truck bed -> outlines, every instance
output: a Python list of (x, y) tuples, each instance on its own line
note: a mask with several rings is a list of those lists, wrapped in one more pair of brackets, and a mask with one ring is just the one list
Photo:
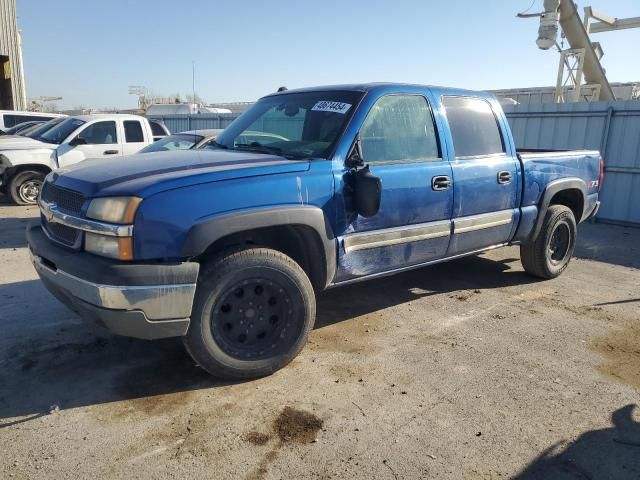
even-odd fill
[[(550, 150), (524, 149), (517, 151), (522, 167), (523, 173), (522, 207), (537, 206), (545, 189), (554, 182), (560, 180), (575, 180), (584, 192), (585, 212), (591, 211), (597, 200), (601, 177), (601, 157), (599, 152), (595, 150)], [(581, 218), (577, 218), (578, 223)]]

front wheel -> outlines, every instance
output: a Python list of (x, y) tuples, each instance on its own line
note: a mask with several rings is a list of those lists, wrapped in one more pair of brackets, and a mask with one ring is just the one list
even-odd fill
[(315, 321), (315, 297), (311, 283), (302, 268), (289, 257), (280, 252), (265, 248), (250, 248), (223, 255), (204, 266), (199, 278), (189, 330), (183, 340), (188, 352), (201, 367), (214, 376), (227, 379), (246, 379), (268, 375), (284, 367), (297, 356), (305, 344)]
[(19, 205), (31, 205), (36, 204), (45, 176), (43, 173), (35, 171), (23, 171), (15, 175), (10, 182), (9, 188), (9, 192), (14, 202)]
[(551, 279), (560, 275), (567, 267), (575, 249), (577, 229), (574, 215), (570, 208), (563, 205), (551, 205), (547, 211), (540, 231), (534, 242), (525, 245), (521, 245), (520, 250), (521, 262), (526, 272), (534, 276), (545, 279)]

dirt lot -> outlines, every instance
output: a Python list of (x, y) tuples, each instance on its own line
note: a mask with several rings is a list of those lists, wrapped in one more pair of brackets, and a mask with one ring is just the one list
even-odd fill
[(257, 381), (233, 384), (216, 382), (196, 367), (176, 340), (149, 342), (115, 337), (89, 329), (44, 290), (29, 262), (23, 233), (26, 222), (38, 214), (35, 209), (10, 206), (5, 201), (0, 209), (0, 478), (217, 478), (276, 479), (280, 478), (475, 479), (640, 479), (640, 410), (632, 410), (640, 401), (640, 230), (601, 225), (582, 225), (577, 256), (561, 279), (537, 283), (522, 272), (516, 247), (391, 277), (327, 292), (319, 298), (317, 326), (301, 356), (281, 372)]

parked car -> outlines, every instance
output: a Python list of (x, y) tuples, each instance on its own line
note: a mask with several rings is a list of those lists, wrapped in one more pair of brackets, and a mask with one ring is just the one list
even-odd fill
[(65, 116), (60, 114), (20, 111), (0, 110), (0, 131), (3, 132), (16, 125), (29, 121), (47, 121), (57, 117)]
[[(317, 291), (392, 274), (508, 245), (518, 245), (525, 272), (542, 279), (556, 278), (568, 267), (576, 243), (576, 224), (596, 215), (604, 167), (599, 151), (517, 151), (505, 116), (496, 98), (488, 93), (416, 85), (370, 84), (283, 91), (262, 98), (216, 138), (217, 150), (133, 155), (117, 163), (93, 161), (49, 174), (43, 187), (40, 222), (28, 227), (27, 236), (34, 266), (48, 289), (86, 320), (97, 321), (117, 334), (142, 338), (181, 337), (195, 362), (213, 375), (228, 378), (251, 378), (270, 374), (288, 364), (303, 348), (314, 323)], [(236, 142), (249, 130), (284, 138), (267, 144)]]
[(46, 122), (42, 121), (27, 121), (29, 122), (24, 122), (16, 125), (10, 128), (5, 131), (5, 135), (22, 135), (24, 132), (36, 127)]
[(151, 124), (146, 118), (136, 115), (114, 114), (70, 116), (41, 134), (35, 139), (19, 143), (0, 142), (0, 187), (19, 205), (35, 204), (45, 175), (54, 169), (64, 167), (92, 158), (115, 158), (134, 153), (154, 142)]
[[(287, 137), (269, 132), (251, 131), (245, 131), (234, 140), (234, 147), (246, 145), (250, 145), (257, 142), (260, 145), (268, 145), (273, 142), (288, 141)], [(215, 138), (201, 144), (198, 148), (205, 149), (215, 149), (219, 148), (215, 142)]]
[(143, 148), (139, 153), (193, 149), (199, 148), (201, 146), (214, 139), (223, 129), (203, 129), (201, 130), (192, 130), (169, 135)]

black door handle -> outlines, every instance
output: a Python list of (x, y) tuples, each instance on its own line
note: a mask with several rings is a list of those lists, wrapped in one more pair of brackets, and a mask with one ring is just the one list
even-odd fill
[(511, 172), (507, 171), (499, 171), (497, 175), (497, 180), (499, 184), (510, 184), (512, 180), (512, 176)]
[(112, 155), (120, 153), (117, 151), (119, 150), (107, 150), (103, 152), (103, 154), (108, 155)]
[(432, 177), (432, 181), (431, 183), (433, 191), (441, 191), (448, 190), (451, 185), (451, 180), (449, 176), (443, 175), (441, 176), (436, 176)]

